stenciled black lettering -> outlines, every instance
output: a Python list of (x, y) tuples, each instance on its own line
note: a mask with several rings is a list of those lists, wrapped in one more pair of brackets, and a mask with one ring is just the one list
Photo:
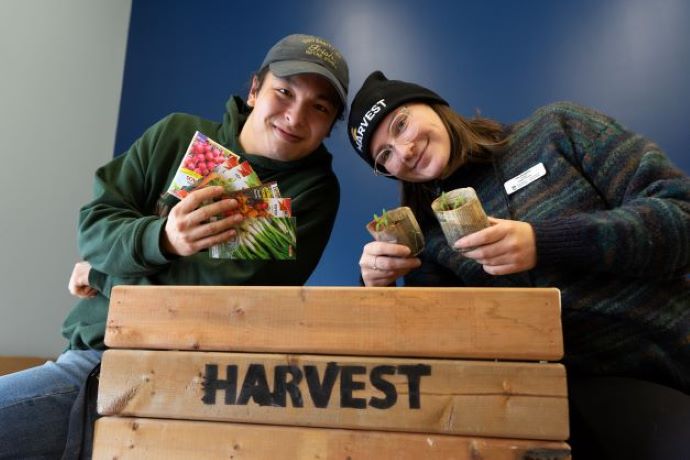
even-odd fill
[(204, 380), (202, 384), (203, 390), (203, 395), (202, 400), (204, 404), (212, 405), (216, 403), (216, 391), (225, 391), (225, 396), (224, 401), (227, 406), (235, 403), (237, 384), (237, 365), (226, 365), (226, 380), (218, 380), (218, 366), (214, 364), (206, 364), (205, 369)]
[[(298, 386), (303, 377), (302, 372), (298, 366), (290, 365), (277, 365), (274, 371), (274, 383), (273, 402), (275, 406), (286, 407), (286, 394), (289, 393), (293, 407), (303, 407), (303, 401), (301, 392)], [(288, 383), (287, 378), (288, 373), (291, 375), (291, 379)]]
[(362, 390), (365, 386), (364, 382), (353, 381), (353, 375), (366, 374), (366, 366), (354, 366), (350, 365), (342, 367), (340, 381), (340, 385), (341, 407), (362, 409), (366, 408), (366, 399), (362, 398), (353, 398), (352, 392), (358, 390)]
[(246, 405), (251, 398), (255, 403), (261, 406), (270, 406), (272, 403), (272, 396), (269, 390), (265, 369), (263, 364), (250, 364), (245, 375), (240, 394), (237, 400), (236, 404), (241, 405)]
[(340, 366), (334, 362), (329, 362), (324, 373), (323, 382), (319, 380), (318, 368), (313, 365), (304, 365), (304, 373), (307, 383), (310, 395), (315, 407), (319, 408), (323, 408), (327, 407), (332, 393), (333, 387), (340, 371)]
[(369, 401), (369, 406), (379, 409), (387, 409), (393, 406), (397, 401), (397, 393), (395, 385), (383, 378), (383, 375), (393, 375), (397, 372), (395, 366), (381, 365), (373, 368), (370, 373), (370, 379), (373, 386), (384, 394), (386, 398), (381, 398), (372, 396)]
[(410, 409), (418, 409), (421, 407), (420, 400), (420, 381), (422, 376), (427, 376), (431, 375), (431, 366), (422, 364), (415, 365), (400, 365), (397, 370), (398, 374), (402, 374), (407, 376), (408, 383), (409, 405)]

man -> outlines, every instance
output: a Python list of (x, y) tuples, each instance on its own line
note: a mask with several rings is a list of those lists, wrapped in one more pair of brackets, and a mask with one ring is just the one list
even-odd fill
[[(236, 96), (229, 98), (222, 124), (186, 114), (171, 114), (151, 127), (123, 154), (96, 171), (93, 200), (80, 210), (78, 241), (83, 261), (76, 265), (69, 282), (70, 292), (81, 298), (63, 323), (63, 334), (69, 341), (69, 348), (56, 362), (0, 378), (0, 456), (18, 458), (59, 456), (65, 447), (70, 410), (88, 373), (100, 361), (111, 287), (118, 285), (303, 285), (318, 263), (331, 232), (339, 202), (339, 185), (331, 167), (331, 156), (322, 143), (346, 105), (349, 72), (345, 59), (333, 45), (319, 37), (295, 34), (283, 38), (270, 49), (252, 82), (246, 103)], [(231, 212), (239, 205), (233, 198), (202, 205), (221, 196), (222, 187), (210, 187), (193, 192), (180, 201), (165, 193), (196, 130), (227, 147), (250, 163), (262, 182), (277, 181), (283, 196), (292, 198), (292, 210), (297, 222), (297, 258), (289, 261), (243, 261), (211, 259), (205, 250), (211, 246), (231, 239), (241, 218)], [(210, 222), (208, 217), (225, 214), (223, 219)]]

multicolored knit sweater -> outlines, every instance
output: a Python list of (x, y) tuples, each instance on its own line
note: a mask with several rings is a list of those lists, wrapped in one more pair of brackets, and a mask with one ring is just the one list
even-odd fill
[[(687, 275), (690, 264), (690, 179), (674, 166), (655, 144), (629, 131), (607, 116), (571, 103), (558, 103), (541, 108), (529, 118), (510, 127), (507, 147), (491, 163), (465, 165), (439, 185), (443, 191), (470, 186), (475, 188), (489, 216), (529, 222), (535, 230), (538, 264), (531, 272), (502, 276), (488, 275), (477, 262), (463, 257), (448, 246), (438, 226), (425, 229), (427, 245), (422, 255), (423, 266), (406, 277), (406, 285), (503, 286), (558, 287), (561, 291), (566, 367), (571, 374), (632, 376), (666, 384), (690, 394), (690, 279)], [(544, 165), (547, 174), (508, 196), (503, 184), (540, 162)]]

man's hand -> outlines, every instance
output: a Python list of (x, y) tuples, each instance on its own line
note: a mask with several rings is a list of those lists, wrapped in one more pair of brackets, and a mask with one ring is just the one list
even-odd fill
[[(236, 233), (233, 227), (240, 223), (243, 219), (243, 215), (232, 212), (238, 208), (238, 200), (228, 199), (212, 202), (216, 198), (220, 197), (223, 192), (223, 187), (208, 187), (192, 192), (173, 207), (169, 213), (162, 238), (162, 246), (164, 251), (174, 255), (187, 256), (194, 254), (213, 245), (225, 242), (231, 239)], [(224, 216), (220, 219), (211, 221), (215, 216)], [(207, 201), (212, 203), (204, 205)]]
[(90, 298), (95, 297), (97, 291), (89, 285), (88, 279), (91, 268), (91, 265), (87, 262), (83, 261), (75, 264), (68, 283), (68, 289), (71, 294), (80, 298)]
[(380, 242), (373, 241), (365, 245), (359, 263), (361, 270), (362, 278), (366, 286), (389, 286), (398, 279), (421, 265), (420, 259), (415, 257), (410, 257), (410, 249), (406, 246), (394, 243)]
[(535, 236), (531, 225), (525, 222), (492, 218), (489, 218), (490, 227), (484, 229), (466, 236), (457, 241), (453, 247), (466, 250), (463, 255), (474, 260), (483, 266), (484, 271), (493, 275), (501, 275), (522, 272), (532, 269), (536, 264), (537, 257)]

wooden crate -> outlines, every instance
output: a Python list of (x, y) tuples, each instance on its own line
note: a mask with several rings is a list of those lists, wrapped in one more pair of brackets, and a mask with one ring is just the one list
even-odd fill
[(569, 458), (567, 396), (565, 370), (561, 364), (544, 362), (562, 357), (559, 292), (555, 289), (233, 287), (126, 287), (113, 289), (105, 342), (114, 349), (104, 352), (97, 409), (105, 417), (98, 421), (94, 445), (94, 458), (183, 458), (188, 449), (200, 449), (197, 439), (204, 430), (219, 434), (207, 437), (199, 458), (347, 458), (346, 451), (354, 458), (408, 458), (531, 458)]

